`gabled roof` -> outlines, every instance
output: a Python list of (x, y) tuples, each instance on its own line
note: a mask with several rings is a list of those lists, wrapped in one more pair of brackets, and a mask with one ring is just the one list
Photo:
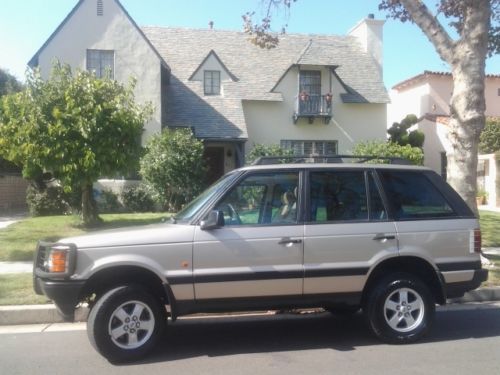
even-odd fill
[(207, 60), (212, 56), (217, 60), (219, 64), (229, 76), (232, 80), (234, 82), (238, 81), (239, 79), (233, 74), (231, 72), (224, 64), (215, 52), (214, 50), (211, 50), (205, 58), (189, 78), (189, 80), (192, 80), (193, 78), (204, 65)]
[[(171, 68), (171, 83), (168, 88), (167, 112), (166, 123), (170, 126), (191, 126), (195, 128), (196, 135), (201, 138), (216, 138), (221, 134), (228, 134), (237, 138), (246, 138), (247, 134), (242, 101), (283, 101), (282, 94), (274, 90), (280, 79), (294, 66), (307, 66), (311, 65), (335, 68), (335, 72), (347, 93), (342, 96), (343, 102), (354, 103), (389, 103), (389, 98), (377, 66), (372, 57), (363, 51), (356, 38), (351, 36), (287, 34), (280, 36), (280, 41), (277, 47), (269, 50), (258, 47), (249, 42), (247, 33), (234, 31), (162, 27), (143, 27), (142, 30)], [(195, 82), (189, 80), (212, 51), (216, 51), (217, 58), (240, 81), (224, 83), (222, 96), (204, 96), (202, 86)]]
[[(61, 30), (65, 25), (77, 11), (80, 7), (86, 0), (79, 0), (77, 4), (73, 8), (70, 12), (51, 35), (30, 60), (27, 65), (33, 68), (38, 65), (38, 60), (39, 56), (46, 47), (52, 40)], [(162, 64), (165, 68), (170, 69), (166, 62), (151, 43), (147, 37), (146, 37), (141, 29), (135, 22), (122, 5), (119, 0), (114, 0), (117, 5), (125, 15), (134, 27), (139, 33), (157, 56)]]

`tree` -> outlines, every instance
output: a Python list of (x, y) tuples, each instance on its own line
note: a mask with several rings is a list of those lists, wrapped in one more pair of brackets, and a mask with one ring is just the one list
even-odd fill
[(12, 75), (7, 71), (0, 68), (0, 97), (6, 95), (15, 93), (21, 91), (23, 87), (22, 83), (18, 81), (16, 77)]
[[(381, 0), (378, 8), (388, 12), (389, 17), (405, 22), (414, 22), (431, 42), (439, 56), (450, 66), (454, 84), (450, 105), (450, 127), (449, 138), (452, 150), (448, 153), (448, 181), (466, 201), (471, 208), (477, 209), (475, 197), (476, 193), (477, 158), (479, 138), (481, 132), (485, 125), (485, 98), (484, 94), (485, 62), (487, 56), (500, 52), (500, 0), (436, 0), (437, 13), (433, 14), (422, 0)], [(269, 31), (271, 5), (281, 6), (288, 10), (293, 0), (267, 0), (268, 8), (267, 16), (262, 24), (253, 25), (248, 13), (245, 22), (245, 30), (253, 37), (256, 31)], [(457, 33), (456, 39), (448, 32), (437, 17), (442, 16), (449, 20), (449, 24)], [(266, 47), (266, 38), (254, 38), (254, 43)]]
[[(0, 98), (5, 95), (12, 94), (21, 91), (23, 87), (22, 83), (17, 80), (17, 78), (6, 71), (0, 68)], [(20, 168), (12, 163), (0, 157), (0, 172), (20, 172)]]
[(159, 196), (164, 207), (168, 210), (176, 211), (196, 196), (202, 190), (206, 169), (203, 157), (204, 148), (203, 142), (195, 138), (190, 129), (180, 129), (176, 130), (165, 130), (161, 134), (153, 136), (146, 148), (146, 152), (140, 163), (140, 172), (145, 181), (152, 187)]
[(61, 183), (66, 193), (81, 188), (81, 204), (83, 224), (87, 226), (95, 225), (100, 221), (92, 192), (93, 183), (100, 177), (124, 173), (137, 164), (142, 150), (141, 143), (141, 136), (145, 122), (152, 112), (150, 105), (140, 106), (135, 103), (133, 94), (134, 82), (126, 86), (108, 78), (98, 79), (92, 72), (78, 71), (73, 75), (69, 66), (55, 63), (49, 80), (43, 80), (37, 70), (27, 74), (26, 89), (18, 94), (5, 96), (0, 106), (0, 154), (7, 159), (23, 167), (23, 175), (30, 180), (48, 172)]
[(422, 148), (425, 140), (425, 135), (420, 130), (416, 130), (408, 131), (412, 126), (418, 123), (418, 118), (414, 115), (411, 114), (406, 116), (400, 123), (394, 123), (387, 131), (389, 135), (389, 140), (402, 146), (409, 145), (413, 147), (417, 147)]
[(500, 119), (496, 118), (495, 119), (491, 118), (486, 120), (486, 126), (481, 134), (480, 139), (479, 149), (480, 153), (485, 154), (494, 153), (500, 151)]

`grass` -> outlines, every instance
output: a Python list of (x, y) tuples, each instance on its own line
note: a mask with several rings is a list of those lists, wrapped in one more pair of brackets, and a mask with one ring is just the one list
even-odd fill
[(42, 296), (36, 295), (33, 289), (32, 275), (24, 273), (22, 274), (16, 274), (0, 275), (0, 305), (16, 305), (39, 304), (49, 303), (46, 297)]
[(482, 243), (483, 247), (500, 247), (500, 213), (489, 211), (480, 211), (480, 225), (482, 233)]
[(137, 225), (144, 225), (159, 222), (168, 215), (164, 213), (138, 213), (134, 214), (102, 214), (103, 223), (99, 228), (85, 229), (78, 227), (79, 221), (77, 216), (57, 216), (30, 218), (21, 221), (11, 225), (4, 229), (0, 230), (0, 261), (32, 261), (34, 252), (38, 240), (55, 241), (63, 237), (67, 237), (79, 235), (92, 231)]

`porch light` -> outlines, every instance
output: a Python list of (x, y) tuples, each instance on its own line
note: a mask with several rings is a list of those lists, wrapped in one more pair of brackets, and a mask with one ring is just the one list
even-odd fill
[(333, 97), (331, 93), (327, 93), (325, 96), (326, 102), (329, 104), (331, 104), (332, 100), (332, 96)]

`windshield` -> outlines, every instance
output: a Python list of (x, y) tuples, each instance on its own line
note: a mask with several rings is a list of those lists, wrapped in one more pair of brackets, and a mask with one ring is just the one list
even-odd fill
[(208, 188), (192, 201), (173, 217), (174, 222), (189, 222), (208, 201), (218, 192), (224, 189), (239, 173), (229, 173), (220, 179)]

